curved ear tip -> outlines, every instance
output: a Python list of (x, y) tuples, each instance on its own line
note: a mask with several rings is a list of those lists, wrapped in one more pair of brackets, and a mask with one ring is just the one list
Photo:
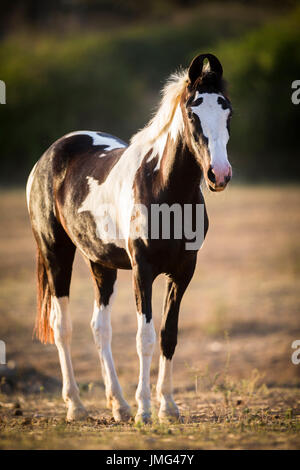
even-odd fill
[(191, 64), (196, 60), (201, 58), (201, 59), (205, 60), (206, 59), (214, 59), (218, 61), (220, 60), (213, 54), (211, 53), (201, 53), (203, 54), (198, 54), (192, 58)]
[(191, 62), (189, 68), (189, 70), (201, 68), (201, 70), (202, 70), (204, 63), (205, 60), (207, 60), (211, 69), (218, 73), (222, 75), (223, 69), (220, 61), (214, 54), (210, 53), (205, 53), (203, 54), (199, 54), (194, 57)]
[(215, 55), (211, 53), (206, 53), (208, 54), (204, 54), (207, 56), (208, 60), (209, 58), (218, 60), (218, 59)]
[[(217, 77), (221, 78), (223, 74), (223, 69), (221, 64), (218, 58), (214, 54), (208, 53), (204, 54), (200, 54), (194, 57), (189, 67), (188, 72), (189, 77), (191, 84), (194, 84), (198, 78), (203, 77), (208, 78), (208, 71), (211, 77), (211, 72)], [(208, 64), (204, 64), (204, 62), (207, 58)]]

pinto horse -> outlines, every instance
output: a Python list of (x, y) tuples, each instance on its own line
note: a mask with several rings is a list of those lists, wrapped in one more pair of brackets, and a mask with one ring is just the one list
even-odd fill
[[(187, 70), (172, 75), (163, 90), (163, 97), (157, 112), (145, 128), (135, 134), (128, 145), (118, 138), (102, 132), (84, 131), (73, 132), (64, 136), (51, 145), (32, 169), (27, 185), (27, 201), (33, 231), (37, 247), (38, 309), (35, 331), (41, 342), (55, 343), (58, 350), (63, 382), (62, 395), (67, 407), (67, 420), (84, 418), (87, 413), (80, 399), (73, 371), (70, 352), (72, 329), (69, 307), (69, 289), (75, 251), (77, 247), (89, 265), (95, 285), (95, 300), (91, 325), (102, 368), (108, 406), (117, 422), (128, 420), (132, 413), (123, 396), (114, 365), (111, 348), (112, 331), (110, 317), (118, 269), (132, 269), (137, 315), (137, 332), (136, 341), (140, 367), (139, 381), (136, 393), (138, 408), (135, 421), (146, 423), (151, 419), (150, 366), (156, 338), (152, 317), (151, 297), (153, 280), (161, 273), (166, 274), (167, 282), (160, 334), (161, 349), (157, 387), (160, 420), (179, 419), (179, 411), (172, 394), (172, 360), (177, 342), (179, 308), (184, 293), (192, 278), (195, 268), (198, 248), (186, 250), (185, 238), (146, 238), (140, 231), (137, 237), (131, 234), (135, 222), (134, 208), (136, 204), (149, 208), (154, 204), (180, 205), (189, 204), (194, 208), (200, 203), (204, 209), (203, 224), (204, 237), (208, 228), (208, 219), (200, 184), (203, 178), (211, 191), (222, 191), (232, 176), (226, 148), (229, 137), (229, 123), (232, 112), (230, 101), (225, 94), (221, 63), (213, 54), (201, 54), (194, 58)], [(119, 237), (112, 236), (100, 212), (104, 206), (114, 208), (106, 219), (117, 227)]]

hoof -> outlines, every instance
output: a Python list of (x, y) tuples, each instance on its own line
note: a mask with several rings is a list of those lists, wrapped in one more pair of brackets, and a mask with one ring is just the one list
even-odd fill
[(131, 416), (131, 410), (129, 405), (125, 405), (127, 406), (117, 407), (113, 407), (112, 411), (113, 417), (116, 422), (127, 422), (130, 420)]
[(179, 415), (172, 415), (162, 412), (164, 413), (159, 413), (158, 417), (159, 419), (160, 424), (167, 424), (178, 423), (182, 423), (183, 421), (182, 417)]
[(166, 405), (162, 406), (161, 407), (159, 411), (158, 416), (160, 422), (163, 423), (181, 422), (182, 421), (179, 410), (175, 402), (170, 402)]
[(71, 405), (68, 410), (66, 419), (67, 421), (68, 422), (84, 420), (88, 418), (88, 413), (84, 406), (79, 406)]
[(151, 424), (152, 420), (151, 419), (151, 413), (144, 412), (142, 413), (137, 413), (137, 415), (135, 417), (135, 423), (138, 424)]

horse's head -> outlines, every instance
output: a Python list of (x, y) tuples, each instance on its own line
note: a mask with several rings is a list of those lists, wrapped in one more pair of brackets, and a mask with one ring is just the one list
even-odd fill
[[(222, 78), (222, 67), (218, 59), (213, 54), (201, 54), (194, 58), (188, 70), (188, 83), (185, 92), (182, 96), (181, 107), (184, 119), (185, 137), (190, 150), (195, 156), (202, 169), (206, 183), (210, 190), (215, 191), (222, 191), (230, 180), (232, 175), (232, 169), (227, 157), (227, 145), (229, 138), (229, 124), (232, 112), (230, 101), (224, 94), (224, 86)], [(205, 59), (208, 61), (204, 64)]]

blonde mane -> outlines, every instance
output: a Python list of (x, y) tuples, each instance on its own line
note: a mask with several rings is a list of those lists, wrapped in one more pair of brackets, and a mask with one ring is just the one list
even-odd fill
[(136, 144), (143, 143), (143, 145), (148, 144), (152, 145), (157, 139), (169, 129), (173, 120), (175, 114), (182, 94), (186, 86), (188, 78), (187, 71), (183, 70), (172, 74), (167, 81), (161, 92), (162, 98), (159, 106), (155, 114), (146, 126), (135, 134), (131, 139), (130, 144)]

